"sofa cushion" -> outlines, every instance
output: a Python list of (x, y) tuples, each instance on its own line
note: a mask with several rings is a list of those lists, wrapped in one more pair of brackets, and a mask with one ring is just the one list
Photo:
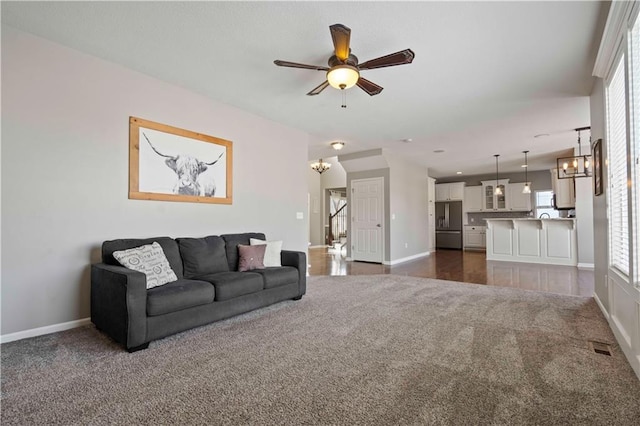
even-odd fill
[(113, 256), (122, 266), (146, 274), (146, 288), (149, 289), (167, 284), (176, 281), (178, 278), (171, 268), (167, 259), (161, 247), (156, 241), (151, 244), (145, 245), (129, 249), (113, 252)]
[(183, 261), (184, 273), (184, 278), (193, 278), (202, 275), (220, 272), (224, 272), (229, 270), (226, 255), (225, 244), (225, 240), (218, 236), (208, 236), (201, 238), (177, 238), (179, 249)]
[(265, 267), (263, 263), (266, 247), (266, 245), (254, 246), (239, 244), (238, 249), (239, 256), (238, 267), (239, 272), (249, 271), (259, 269), (264, 269)]
[(205, 275), (197, 278), (212, 283), (215, 288), (215, 301), (221, 301), (227, 300), (244, 295), (262, 291), (264, 287), (262, 276), (253, 272), (239, 272), (232, 271), (228, 272), (223, 272)]
[(177, 311), (196, 306), (212, 303), (215, 297), (215, 288), (211, 283), (197, 280), (180, 279), (180, 280), (158, 287), (151, 289), (147, 291), (147, 316), (155, 316)]
[(270, 268), (252, 271), (263, 276), (264, 282), (264, 288), (267, 289), (281, 286), (289, 284), (294, 284), (298, 282), (298, 270), (293, 267), (268, 267)]
[(225, 234), (220, 236), (225, 240), (226, 245), (227, 259), (230, 271), (238, 271), (238, 244), (250, 245), (250, 238), (265, 240), (265, 235), (262, 233), (242, 233), (240, 234)]
[(121, 239), (105, 241), (102, 245), (102, 259), (105, 264), (120, 266), (120, 264), (113, 256), (113, 252), (129, 249), (158, 242), (162, 248), (171, 268), (179, 279), (183, 277), (183, 266), (177, 242), (173, 239), (169, 237), (154, 237), (156, 238), (138, 239)]
[(281, 252), (283, 241), (267, 241), (251, 238), (249, 243), (252, 245), (266, 245), (266, 249), (263, 263), (265, 267), (277, 267), (281, 266)]

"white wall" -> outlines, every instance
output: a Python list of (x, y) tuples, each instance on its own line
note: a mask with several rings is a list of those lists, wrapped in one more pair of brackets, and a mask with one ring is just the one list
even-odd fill
[[(141, 74), (2, 25), (2, 297), (2, 335), (89, 317), (89, 264), (99, 260), (99, 248), (103, 240), (126, 237), (179, 236), (199, 236), (235, 232), (262, 231), (271, 239), (283, 239), (285, 248), (306, 251), (309, 227), (307, 216), (307, 134), (261, 118)], [(135, 116), (233, 141), (233, 205), (223, 205), (128, 200), (128, 116)], [(305, 220), (297, 220), (295, 212), (303, 212)]]
[[(593, 218), (593, 178), (577, 178), (575, 181), (575, 204), (578, 252), (578, 267), (594, 268), (594, 241)], [(579, 154), (575, 148), (575, 155)], [(590, 146), (587, 145), (587, 151)]]
[(592, 211), (593, 217), (593, 229), (594, 241), (599, 242), (594, 247), (594, 292), (604, 308), (608, 311), (609, 301), (607, 283), (608, 257), (608, 225), (606, 195), (608, 189), (607, 152), (607, 142), (604, 137), (605, 125), (605, 114), (604, 87), (603, 80), (598, 78), (595, 83), (590, 99), (591, 129), (592, 140), (602, 139), (603, 167), (603, 187), (605, 190), (602, 195), (593, 197), (593, 207)]

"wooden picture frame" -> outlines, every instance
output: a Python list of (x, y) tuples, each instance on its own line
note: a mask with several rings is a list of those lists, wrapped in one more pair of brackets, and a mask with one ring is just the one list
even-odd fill
[(130, 129), (129, 142), (129, 199), (225, 204), (232, 204), (232, 142), (218, 138), (135, 117), (130, 117), (129, 124)]
[(602, 139), (599, 139), (594, 142), (593, 147), (593, 151), (592, 155), (593, 161), (594, 191), (594, 195), (597, 196), (601, 195), (603, 192), (603, 181), (602, 158)]

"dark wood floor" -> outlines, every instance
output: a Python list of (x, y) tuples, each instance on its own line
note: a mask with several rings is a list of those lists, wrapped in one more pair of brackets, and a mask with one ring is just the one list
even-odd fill
[(580, 270), (575, 267), (508, 262), (486, 261), (485, 252), (477, 252), (453, 250), (439, 250), (421, 259), (392, 266), (371, 263), (346, 261), (344, 252), (326, 248), (310, 248), (309, 253), (309, 275), (358, 275), (389, 274), (439, 279), (463, 282), (510, 287), (569, 295), (589, 296), (593, 295), (594, 281), (592, 270)]

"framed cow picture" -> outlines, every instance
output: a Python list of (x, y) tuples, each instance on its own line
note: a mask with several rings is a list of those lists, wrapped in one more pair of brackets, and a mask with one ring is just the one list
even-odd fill
[(130, 164), (129, 187), (129, 199), (137, 199), (186, 202), (232, 204), (232, 142), (230, 141), (130, 116), (129, 157)]

